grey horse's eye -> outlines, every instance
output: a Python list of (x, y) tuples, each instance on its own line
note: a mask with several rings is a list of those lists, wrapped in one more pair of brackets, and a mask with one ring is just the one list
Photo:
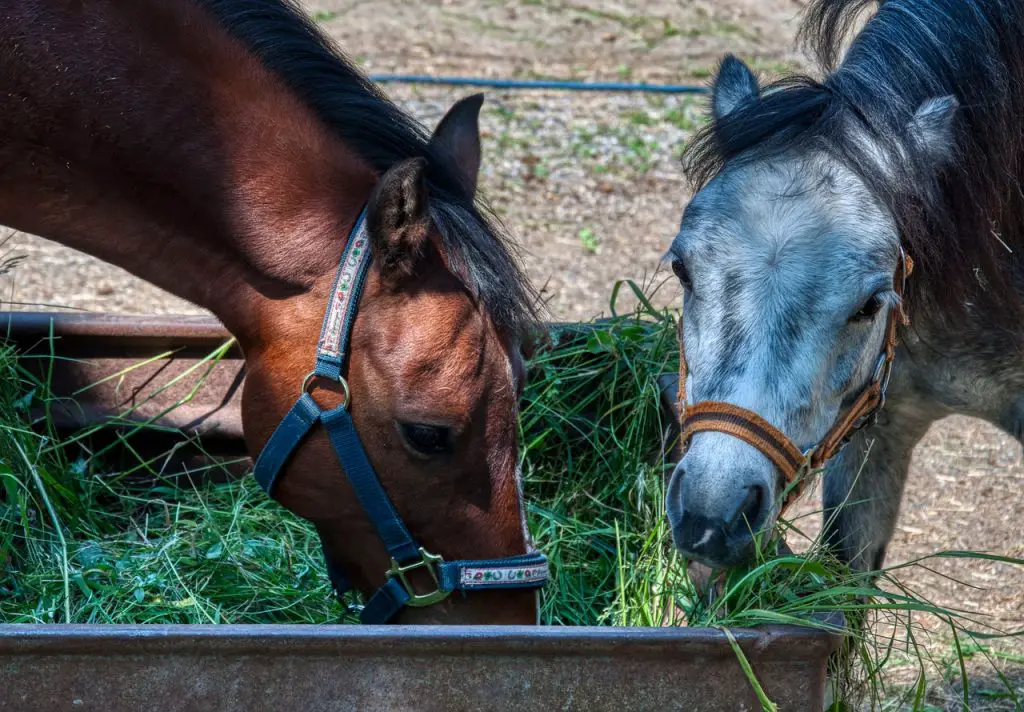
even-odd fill
[(453, 446), (450, 428), (436, 425), (411, 423), (397, 423), (399, 432), (406, 445), (417, 454), (428, 457), (451, 452)]
[(691, 284), (690, 278), (684, 263), (678, 259), (672, 261), (671, 266), (673, 271), (684, 287), (689, 288)]
[(875, 317), (883, 307), (884, 302), (880, 295), (876, 294), (870, 297), (848, 320), (851, 323), (855, 323), (869, 321)]

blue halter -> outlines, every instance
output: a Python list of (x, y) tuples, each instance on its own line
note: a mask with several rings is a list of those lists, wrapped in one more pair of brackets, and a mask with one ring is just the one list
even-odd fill
[[(390, 500), (371, 466), (349, 413), (350, 390), (341, 372), (360, 296), (371, 260), (364, 210), (352, 231), (341, 260), (318, 344), (316, 367), (305, 379), (301, 395), (266, 443), (254, 466), (254, 477), (270, 496), (283, 467), (316, 423), (322, 424), (363, 509), (376, 529), (392, 559), (386, 582), (369, 598), (360, 615), (361, 622), (371, 624), (388, 623), (404, 606), (423, 607), (440, 602), (457, 590), (541, 588), (548, 579), (547, 559), (539, 552), (499, 559), (445, 562), (442, 557), (428, 552), (415, 542)], [(329, 380), (341, 384), (343, 403), (332, 410), (322, 411), (308, 392), (315, 379)], [(428, 572), (436, 585), (436, 590), (425, 594), (417, 593), (408, 578), (409, 573), (422, 568)], [(351, 587), (344, 573), (329, 560), (328, 571), (339, 596)]]

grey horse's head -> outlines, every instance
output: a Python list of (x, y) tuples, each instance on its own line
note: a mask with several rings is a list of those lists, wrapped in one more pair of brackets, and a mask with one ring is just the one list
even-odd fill
[[(668, 257), (684, 288), (684, 344), (688, 365), (687, 402), (722, 401), (754, 412), (776, 427), (804, 451), (816, 445), (872, 378), (882, 349), (889, 311), (900, 302), (892, 280), (900, 253), (899, 233), (891, 211), (879, 200), (862, 175), (819, 141), (768, 151), (749, 148), (737, 160), (727, 161), (688, 205)], [(684, 555), (712, 566), (734, 566), (751, 558), (756, 533), (773, 526), (779, 510), (782, 489), (779, 471), (763, 453), (735, 437), (717, 432), (698, 432), (672, 474), (667, 505), (676, 545)], [(712, 105), (716, 123), (741, 107), (749, 110), (762, 100), (757, 80), (741, 61), (727, 57), (715, 81)], [(935, 150), (949, 142), (955, 100), (926, 101), (907, 126), (914, 147)], [(867, 145), (865, 154), (879, 172), (901, 158), (899, 149)], [(854, 123), (843, 130), (859, 131)]]

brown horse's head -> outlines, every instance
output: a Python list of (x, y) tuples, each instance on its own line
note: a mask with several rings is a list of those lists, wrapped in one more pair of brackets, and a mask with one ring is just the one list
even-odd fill
[[(419, 544), (447, 560), (496, 558), (526, 553), (529, 548), (519, 482), (517, 404), (524, 376), (518, 338), (530, 315), (529, 291), (509, 253), (487, 254), (501, 242), (473, 202), (480, 159), (478, 119), (481, 96), (459, 102), (442, 121), (422, 156), (398, 162), (382, 175), (368, 203), (367, 221), (374, 257), (352, 332), (346, 376), (351, 390), (350, 411), (372, 465), (406, 525)], [(318, 427), (299, 449), (280, 477), (275, 494), (283, 505), (318, 525), (328, 555), (365, 594), (383, 584), (390, 560), (371, 523), (362, 510), (322, 428)], [(244, 402), (245, 429), (252, 451), (256, 453), (299, 394), (305, 374), (310, 371), (332, 280), (328, 273), (308, 296), (274, 302), (261, 319), (264, 345), (249, 353)], [(535, 591), (489, 591), (453, 596), (430, 608), (406, 609), (400, 622), (535, 623), (538, 615)], [(312, 393), (322, 407), (338, 405), (341, 395), (321, 389)], [(432, 591), (428, 577), (418, 582)]]

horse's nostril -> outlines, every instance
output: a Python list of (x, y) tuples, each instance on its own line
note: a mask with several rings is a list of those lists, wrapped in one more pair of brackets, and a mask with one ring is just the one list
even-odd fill
[(760, 523), (762, 508), (766, 496), (764, 487), (758, 484), (747, 486), (746, 495), (737, 510), (730, 527), (734, 532), (740, 529), (748, 530), (755, 532)]

